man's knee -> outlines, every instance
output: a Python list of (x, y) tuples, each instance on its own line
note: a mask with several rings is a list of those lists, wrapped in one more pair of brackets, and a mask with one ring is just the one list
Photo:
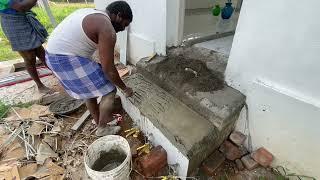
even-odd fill
[(88, 105), (89, 104), (95, 103), (96, 105), (97, 101), (97, 98), (88, 98), (90, 99), (86, 99), (85, 101)]
[(107, 93), (109, 94), (103, 96), (101, 100), (102, 103), (113, 103), (115, 98), (116, 92), (112, 91), (114, 92)]
[(112, 92), (111, 92), (108, 94), (102, 97), (100, 104), (100, 108), (104, 110), (108, 110), (112, 111), (112, 110), (114, 106), (115, 94), (117, 93), (114, 91)]

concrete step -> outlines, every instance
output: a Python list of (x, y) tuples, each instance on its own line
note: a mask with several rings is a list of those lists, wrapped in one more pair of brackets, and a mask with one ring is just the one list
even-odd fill
[(225, 85), (223, 75), (225, 70), (228, 57), (224, 55), (202, 48), (189, 47), (187, 48), (178, 48), (169, 50), (168, 57), (156, 57), (150, 61), (142, 60), (137, 64), (137, 73), (130, 76), (125, 79), (125, 83), (130, 87), (132, 87), (135, 93), (133, 97), (127, 99), (121, 94), (123, 106), (128, 113), (138, 125), (156, 145), (161, 145), (167, 150), (170, 164), (179, 164), (180, 175), (184, 176), (196, 169), (201, 163), (207, 157), (218, 148), (223, 141), (231, 132), (245, 101), (245, 97), (238, 91)]
[[(134, 96), (127, 99), (120, 91), (119, 94), (122, 100), (123, 107), (148, 137), (156, 144), (162, 145), (168, 151), (169, 161), (174, 158), (178, 159), (179, 153), (183, 154), (181, 159), (186, 158), (188, 162), (182, 162), (178, 160), (169, 164), (178, 163), (180, 167), (180, 174), (186, 175), (187, 171), (191, 172), (199, 166), (203, 160), (219, 147), (219, 146), (231, 131), (233, 127), (233, 123), (220, 130), (202, 116), (190, 108), (173, 96), (139, 73), (137, 73), (128, 77), (124, 80), (126, 84), (134, 89)], [(178, 153), (174, 153), (175, 149), (171, 150), (168, 145), (164, 144), (166, 140), (178, 150)]]
[(139, 72), (178, 99), (205, 118), (214, 124), (220, 131), (229, 125), (234, 123), (237, 118), (239, 113), (245, 102), (245, 96), (238, 91), (228, 86), (224, 82), (224, 74), (228, 57), (223, 54), (203, 48), (191, 47), (186, 48), (178, 48), (170, 50), (167, 57), (156, 57), (150, 61), (142, 60), (138, 62), (137, 67)]

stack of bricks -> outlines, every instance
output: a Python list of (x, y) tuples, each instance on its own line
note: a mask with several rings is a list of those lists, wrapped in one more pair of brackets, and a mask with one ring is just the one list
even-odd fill
[(263, 147), (260, 148), (250, 154), (246, 149), (244, 146), (247, 137), (243, 134), (240, 132), (235, 131), (237, 132), (234, 132), (229, 136), (229, 140), (226, 140), (222, 145), (219, 150), (225, 155), (227, 159), (231, 160), (236, 162), (237, 167), (240, 171), (244, 170), (244, 167), (249, 170), (252, 170), (256, 168), (260, 165), (264, 167), (269, 167), (271, 164), (273, 160), (273, 155)]
[(258, 166), (269, 167), (273, 160), (273, 155), (264, 148), (262, 147), (251, 153), (248, 152), (244, 145), (247, 137), (243, 134), (237, 131), (232, 133), (226, 141), (220, 146), (219, 150), (217, 150), (205, 160), (202, 164), (201, 168), (207, 175), (212, 176), (214, 175), (216, 170), (226, 159), (230, 161), (234, 161), (238, 170), (241, 171), (246, 170), (244, 169), (252, 170), (258, 167)]

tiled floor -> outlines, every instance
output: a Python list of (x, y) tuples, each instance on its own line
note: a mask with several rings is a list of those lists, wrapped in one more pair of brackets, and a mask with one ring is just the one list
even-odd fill
[(198, 12), (194, 11), (191, 13), (186, 13), (185, 17), (184, 28), (184, 39), (186, 39), (192, 37), (201, 37), (211, 35), (218, 33), (223, 33), (233, 31), (235, 30), (237, 24), (239, 13), (235, 12), (229, 20), (224, 20), (219, 16), (212, 16), (212, 15), (208, 8), (208, 11), (200, 10)]
[(216, 51), (226, 55), (229, 56), (232, 45), (233, 39), (234, 36), (232, 35), (233, 36), (229, 36), (221, 38), (208, 41), (197, 44), (194, 45), (197, 47), (201, 47)]

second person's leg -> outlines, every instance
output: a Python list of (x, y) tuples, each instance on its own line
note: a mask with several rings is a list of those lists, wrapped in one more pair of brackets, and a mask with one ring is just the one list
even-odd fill
[(50, 92), (50, 89), (45, 86), (41, 81), (38, 75), (38, 73), (36, 67), (36, 51), (34, 50), (30, 50), (26, 51), (19, 51), (19, 53), (22, 57), (23, 58), (26, 65), (26, 69), (29, 74), (31, 77), (35, 82), (37, 86), (40, 93), (46, 93)]

